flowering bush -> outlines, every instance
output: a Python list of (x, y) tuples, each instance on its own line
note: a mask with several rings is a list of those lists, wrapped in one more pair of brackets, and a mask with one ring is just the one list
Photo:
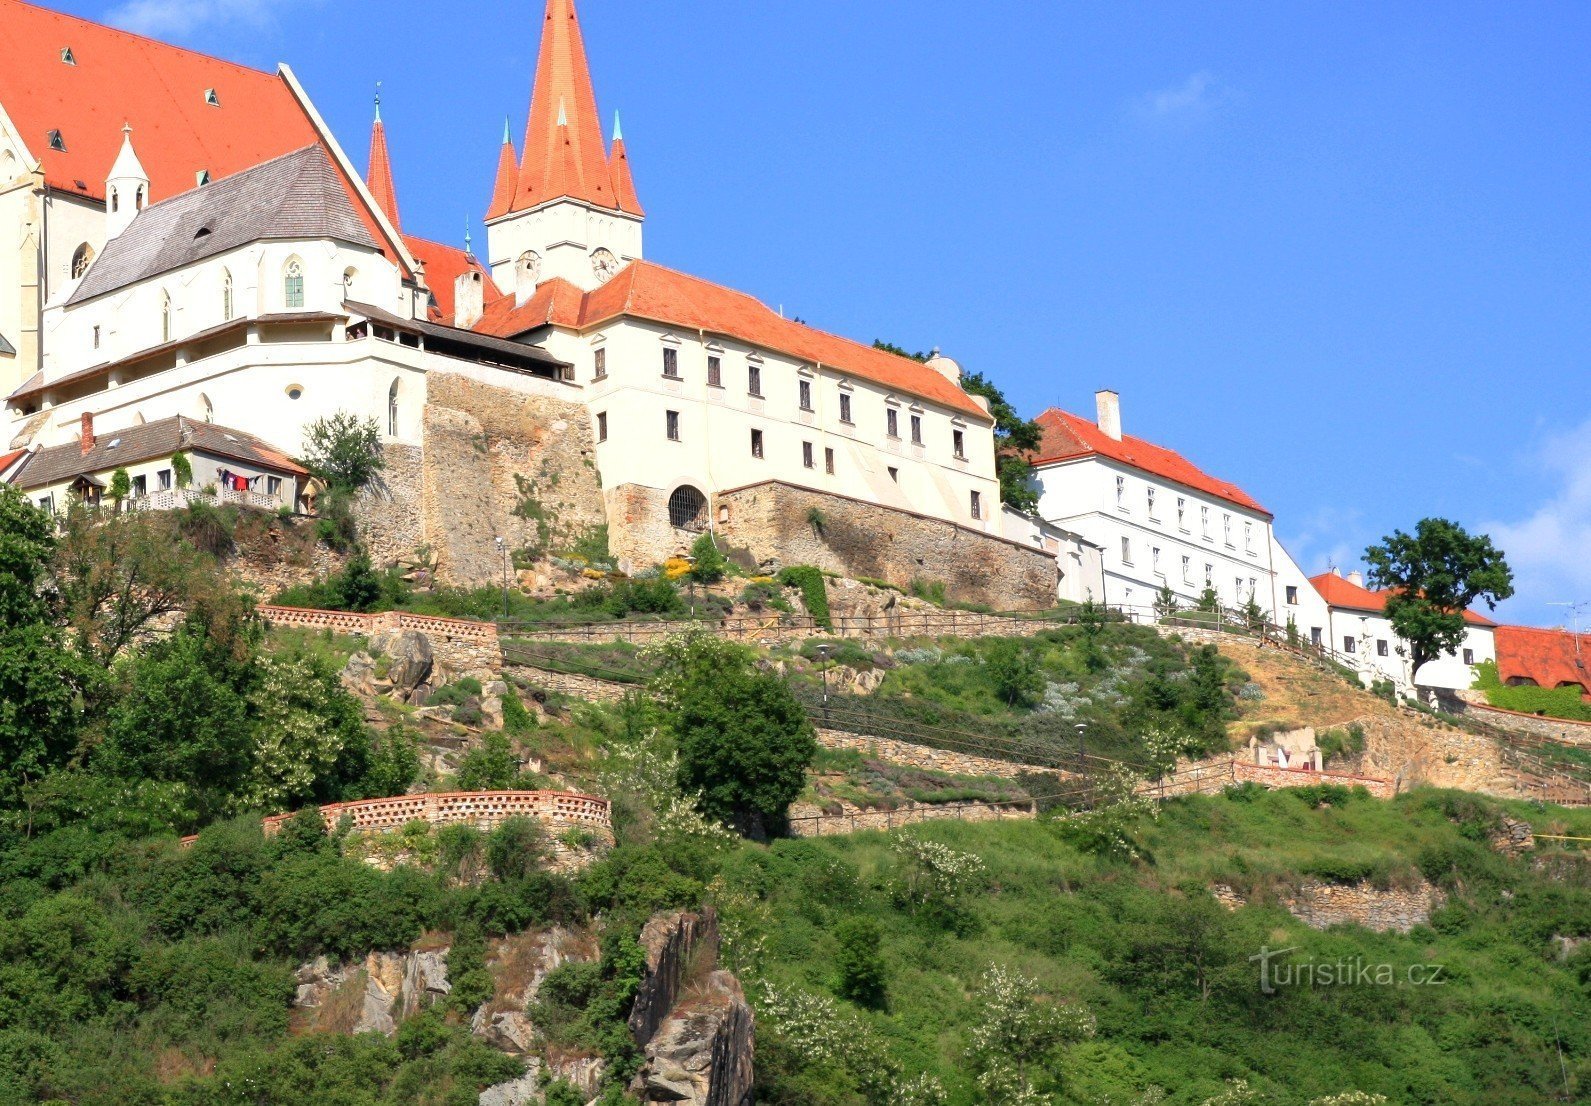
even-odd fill
[(1084, 850), (1121, 859), (1131, 859), (1142, 855), (1142, 850), (1132, 832), (1142, 817), (1158, 818), (1158, 805), (1151, 796), (1136, 794), (1142, 777), (1119, 763), (1093, 777), (1094, 803), (1091, 809), (1075, 812), (1058, 821), (1063, 833)]
[(945, 922), (953, 925), (965, 920), (965, 896), (983, 887), (987, 879), (987, 869), (980, 857), (912, 834), (900, 834), (890, 846), (900, 861), (895, 890), (896, 901), (914, 912), (938, 916)]
[(662, 568), (663, 575), (670, 581), (676, 581), (690, 574), (691, 566), (689, 561), (680, 557), (670, 557), (663, 563)]
[(983, 1095), (988, 1103), (1009, 1106), (1050, 1103), (1050, 1096), (1036, 1091), (1028, 1068), (1039, 1064), (1060, 1045), (1091, 1038), (1097, 1029), (1094, 1015), (1081, 1005), (1055, 1002), (1040, 993), (1037, 981), (995, 964), (984, 974), (973, 996), (976, 1012), (969, 1051)]

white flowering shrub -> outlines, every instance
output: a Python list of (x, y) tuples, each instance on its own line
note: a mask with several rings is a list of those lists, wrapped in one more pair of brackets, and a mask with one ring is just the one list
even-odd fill
[(1053, 1101), (1034, 1087), (1033, 1068), (1039, 1066), (1062, 1045), (1091, 1038), (1097, 1029), (1094, 1015), (1081, 1005), (1057, 1002), (1042, 994), (1035, 980), (995, 964), (986, 971), (973, 995), (975, 1011), (969, 1054), (984, 1100), (995, 1106), (1037, 1106)]
[(1205, 1100), (1200, 1106), (1253, 1106), (1262, 1102), (1264, 1097), (1258, 1089), (1251, 1087), (1245, 1079), (1230, 1079), (1224, 1091)]
[(1121, 859), (1141, 857), (1143, 851), (1134, 834), (1138, 824), (1145, 817), (1154, 820), (1158, 818), (1158, 805), (1152, 796), (1136, 793), (1143, 777), (1123, 765), (1116, 764), (1092, 777), (1093, 801), (1091, 808), (1066, 815), (1057, 822), (1063, 833), (1083, 850)]
[(945, 1106), (949, 1099), (945, 1088), (937, 1077), (924, 1073), (920, 1073), (913, 1077), (897, 1079), (892, 1087), (887, 1101), (889, 1106)]
[(894, 657), (897, 663), (905, 665), (939, 663), (945, 654), (939, 648), (932, 646), (926, 647), (905, 649), (895, 652)]
[(678, 756), (673, 751), (664, 749), (656, 732), (634, 744), (614, 746), (604, 775), (604, 788), (609, 794), (627, 791), (638, 795), (653, 814), (658, 837), (697, 838), (726, 848), (737, 839), (731, 831), (702, 813), (694, 796), (684, 794), (678, 787)]
[(1353, 1090), (1312, 1099), (1309, 1106), (1382, 1106), (1388, 1101), (1386, 1096), (1381, 1094)]
[(900, 862), (895, 882), (895, 898), (900, 905), (915, 912), (939, 916), (944, 921), (952, 924), (963, 918), (966, 896), (986, 886), (988, 869), (980, 857), (910, 833), (902, 833), (891, 842), (891, 849)]
[(760, 995), (753, 999), (759, 1028), (776, 1034), (809, 1064), (838, 1068), (848, 1072), (872, 1102), (888, 1103), (895, 1089), (898, 1073), (873, 1029), (831, 997), (793, 989), (784, 990), (765, 983), (758, 988)]

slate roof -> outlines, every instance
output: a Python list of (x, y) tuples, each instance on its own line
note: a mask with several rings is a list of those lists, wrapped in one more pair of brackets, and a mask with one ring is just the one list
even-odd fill
[(313, 145), (282, 155), (227, 178), (144, 208), (123, 233), (106, 244), (67, 303), (75, 304), (260, 240), (328, 238), (379, 249), (352, 205), (343, 184), (322, 146)]
[(98, 435), (92, 449), (85, 455), (78, 440), (45, 448), (33, 455), (12, 482), (25, 490), (51, 485), (83, 475), (165, 457), (180, 450), (221, 456), (261, 468), (302, 476), (308, 472), (275, 447), (247, 432), (177, 416)]
[(13, 345), (7, 340), (3, 334), (0, 334), (0, 354), (15, 355), (17, 351)]

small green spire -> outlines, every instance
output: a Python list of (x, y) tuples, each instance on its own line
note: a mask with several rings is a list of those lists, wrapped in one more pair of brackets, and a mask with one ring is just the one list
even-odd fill
[(623, 137), (619, 111), (615, 110), (614, 115), (614, 121), (612, 139), (615, 142), (622, 141)]
[(375, 122), (381, 122), (381, 115), (380, 111), (381, 101), (380, 89), (382, 81), (377, 81), (375, 88), (374, 106), (375, 108)]
[(509, 115), (505, 113), (503, 132), (503, 144), (507, 145), (511, 143), (510, 122)]

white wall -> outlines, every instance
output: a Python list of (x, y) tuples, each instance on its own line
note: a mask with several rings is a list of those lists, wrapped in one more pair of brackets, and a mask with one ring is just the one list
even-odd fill
[(1104, 583), (1102, 550), (1078, 535), (1060, 529), (1034, 516), (1026, 515), (1009, 508), (1002, 508), (1002, 533), (1006, 539), (1046, 550), (1057, 557), (1057, 599), (1071, 602), (1104, 601)]
[[(1150, 607), (1163, 586), (1169, 586), (1185, 606), (1195, 604), (1209, 580), (1226, 606), (1241, 607), (1251, 596), (1270, 615), (1281, 601), (1273, 578), (1271, 521), (1264, 515), (1094, 455), (1038, 467), (1033, 477), (1040, 494), (1039, 514), (1047, 521), (1103, 547), (1106, 603)], [(1148, 505), (1153, 491), (1154, 509)]]
[[(1366, 685), (1378, 679), (1391, 680), (1401, 694), (1411, 695), (1415, 685), (1468, 689), (1474, 680), (1473, 664), (1495, 659), (1494, 633), (1490, 627), (1467, 624), (1464, 641), (1460, 649), (1428, 663), (1417, 673), (1411, 673), (1407, 645), (1394, 631), (1389, 620), (1382, 614), (1337, 607), (1330, 611), (1328, 644), (1338, 655), (1338, 659), (1357, 669)], [(1466, 649), (1472, 659), (1465, 662)]]
[[(668, 490), (688, 483), (708, 494), (772, 479), (925, 514), (997, 535), (1000, 531), (998, 483), (995, 478), (992, 424), (894, 392), (870, 381), (748, 345), (626, 319), (583, 335), (556, 329), (544, 346), (572, 365), (595, 422), (605, 413), (609, 436), (596, 447), (604, 487), (632, 484)], [(680, 379), (663, 376), (663, 349), (675, 348)], [(748, 394), (748, 369), (755, 364), (761, 367), (761, 397)], [(680, 441), (670, 441), (666, 435), (666, 411), (679, 413)], [(708, 357), (720, 357), (722, 387), (708, 385)], [(799, 409), (800, 381), (810, 382), (813, 411)], [(886, 409), (896, 408), (899, 439), (886, 437)], [(763, 457), (755, 459), (750, 448), (753, 428), (763, 432)], [(595, 379), (595, 353), (605, 348), (606, 379)], [(911, 416), (922, 418), (922, 445), (911, 442)], [(851, 424), (840, 422), (841, 393), (850, 395)], [(953, 456), (953, 433), (962, 432), (965, 457)], [(812, 444), (813, 467), (804, 466), (803, 443)], [(826, 450), (834, 450), (835, 473), (826, 472)], [(972, 492), (978, 492), (980, 519), (972, 515)]]
[(516, 265), (527, 251), (536, 255), (537, 269), (530, 284), (560, 276), (586, 291), (602, 283), (594, 275), (590, 256), (600, 248), (613, 253), (620, 263), (642, 257), (642, 221), (634, 216), (590, 206), (573, 200), (560, 200), (488, 223), (488, 252), (493, 280), (505, 294), (515, 294), (520, 281)]

